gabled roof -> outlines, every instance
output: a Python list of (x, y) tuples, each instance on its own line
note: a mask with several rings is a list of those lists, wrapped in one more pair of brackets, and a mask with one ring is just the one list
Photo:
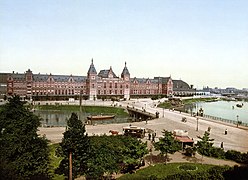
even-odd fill
[(171, 79), (171, 77), (154, 77), (155, 80), (156, 78), (159, 82), (160, 83), (164, 84), (168, 83), (169, 79)]
[(150, 83), (156, 84), (157, 83), (161, 83), (165, 84), (169, 81), (170, 77), (154, 77), (154, 79), (145, 78), (147, 79), (143, 78), (139, 78), (133, 77), (135, 78), (131, 78), (131, 82), (137, 81), (139, 83), (146, 83), (149, 79)]
[[(109, 74), (111, 70), (101, 70), (98, 75), (100, 77), (104, 78), (108, 78)], [(118, 78), (113, 71), (112, 72), (114, 78)]]
[(47, 81), (47, 80), (49, 76), (50, 75), (44, 74), (33, 74), (33, 81)]
[(86, 81), (87, 77), (85, 76), (72, 76), (72, 78), (73, 78), (75, 82), (79, 82)]
[(19, 81), (25, 81), (26, 80), (25, 75), (26, 74), (22, 74), (17, 73), (9, 75), (14, 79), (12, 80)]
[(55, 82), (68, 82), (70, 78), (74, 78), (72, 79), (77, 82), (81, 82), (86, 80), (86, 77), (84, 76), (80, 76), (64, 75), (55, 75), (39, 74), (34, 74), (33, 77), (33, 81), (47, 81), (50, 76), (53, 80), (54, 79)]
[(91, 74), (97, 74), (97, 72), (95, 68), (93, 63), (93, 59), (92, 58), (92, 62), (88, 71), (88, 75)]
[(146, 78), (135, 78), (137, 77), (131, 79), (132, 82), (137, 81), (139, 83), (147, 83), (148, 79), (151, 83), (157, 82), (152, 79)]

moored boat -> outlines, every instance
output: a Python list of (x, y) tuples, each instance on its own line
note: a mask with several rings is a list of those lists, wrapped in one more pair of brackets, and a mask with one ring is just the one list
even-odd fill
[(237, 107), (241, 108), (243, 106), (243, 102), (242, 104), (236, 104)]
[(114, 115), (93, 115), (95, 116), (91, 115), (86, 117), (88, 118), (86, 119), (91, 120), (99, 120), (112, 119), (116, 116)]

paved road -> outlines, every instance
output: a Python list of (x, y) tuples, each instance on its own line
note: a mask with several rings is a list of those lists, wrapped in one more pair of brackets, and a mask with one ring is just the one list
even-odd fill
[[(162, 137), (162, 130), (165, 129), (171, 131), (178, 129), (189, 131), (188, 132), (189, 137), (194, 139), (195, 143), (198, 139), (197, 136), (202, 136), (207, 129), (211, 126), (210, 137), (214, 139), (214, 146), (220, 147), (221, 142), (223, 142), (225, 151), (231, 149), (243, 152), (248, 152), (248, 130), (237, 128), (229, 124), (223, 124), (214, 122), (199, 118), (198, 123), (198, 131), (196, 131), (197, 125), (196, 118), (191, 116), (187, 114), (174, 111), (170, 111), (162, 108), (157, 108), (158, 101), (153, 101), (150, 99), (141, 99), (137, 100), (131, 100), (127, 101), (117, 102), (115, 104), (123, 106), (133, 106), (140, 109), (145, 108), (147, 112), (155, 113), (157, 110), (160, 114), (160, 118), (148, 121), (148, 123), (144, 122), (135, 122), (131, 125), (152, 129), (157, 131), (157, 138)], [(128, 123), (124, 123), (122, 124), (118, 124), (96, 125), (86, 125), (86, 130), (89, 135), (98, 135), (105, 134), (109, 135), (109, 130), (116, 130), (122, 133), (122, 127), (130, 125)], [(40, 128), (40, 133), (41, 135), (45, 134), (47, 138), (53, 142), (60, 142), (62, 138), (62, 134), (66, 129), (62, 127), (57, 127), (55, 128)], [(92, 104), (109, 106), (114, 103), (110, 101), (99, 101), (85, 101), (84, 104), (87, 105)], [(187, 122), (181, 122), (182, 117), (187, 117)], [(227, 128), (228, 132), (226, 136), (224, 133)]]

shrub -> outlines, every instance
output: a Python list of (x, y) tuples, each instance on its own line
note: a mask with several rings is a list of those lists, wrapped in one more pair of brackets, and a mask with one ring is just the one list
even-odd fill
[(225, 154), (225, 158), (231, 160), (235, 161), (239, 163), (243, 163), (248, 164), (248, 153), (243, 153), (233, 150), (228, 150)]
[(211, 150), (210, 154), (211, 152), (211, 157), (222, 158), (220, 159), (225, 159), (225, 151), (221, 148), (212, 147)]
[(213, 168), (212, 168), (207, 171), (209, 175), (209, 179), (219, 179), (217, 180), (225, 179), (223, 175), (225, 171), (229, 170), (231, 168), (228, 166), (217, 166)]
[(185, 155), (190, 157), (195, 156), (196, 150), (196, 148), (194, 147), (187, 147), (185, 150), (184, 156)]
[(247, 179), (248, 175), (248, 166), (239, 166), (235, 165), (233, 168), (229, 168), (228, 170), (223, 173), (223, 175), (226, 180), (239, 179), (244, 180), (242, 179)]

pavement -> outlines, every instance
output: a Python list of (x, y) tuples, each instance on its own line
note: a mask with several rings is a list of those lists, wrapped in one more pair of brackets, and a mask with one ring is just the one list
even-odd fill
[[(188, 114), (176, 111), (159, 108), (157, 108), (157, 104), (164, 101), (165, 99), (156, 100), (146, 99), (132, 99), (132, 100), (116, 102), (99, 100), (93, 101), (88, 100), (81, 103), (84, 105), (91, 105), (112, 106), (114, 105), (126, 107), (127, 106), (133, 106), (136, 108), (140, 109), (144, 108), (148, 112), (154, 113), (158, 111), (160, 113), (160, 117), (157, 119), (147, 121), (137, 122), (133, 122), (131, 125), (151, 129), (155, 131), (157, 135), (155, 141), (158, 141), (159, 137), (162, 137), (162, 132), (164, 129), (170, 131), (174, 131), (175, 129), (179, 129), (184, 130), (188, 132), (188, 136), (193, 139), (196, 144), (199, 139), (198, 136), (203, 136), (204, 132), (208, 130), (208, 126), (211, 128), (210, 133), (210, 138), (214, 139), (214, 146), (220, 147), (222, 141), (223, 143), (224, 150), (236, 150), (242, 152), (248, 152), (248, 128), (238, 128), (231, 124), (219, 122), (199, 117), (198, 118), (198, 126), (197, 123), (197, 118), (193, 117)], [(129, 123), (123, 123), (119, 124), (109, 124), (103, 125), (99, 124), (93, 125), (86, 125), (86, 130), (89, 136), (94, 135), (101, 135), (103, 134), (110, 135), (109, 130), (115, 130), (120, 132), (118, 133), (122, 133), (122, 128), (131, 124)], [(63, 136), (63, 132), (65, 132), (65, 127), (61, 127), (45, 128), (40, 127), (38, 133), (41, 135), (45, 135), (52, 143), (56, 143), (61, 141)], [(77, 102), (61, 102), (67, 104), (80, 104)], [(182, 123), (182, 117), (186, 117), (187, 121)], [(227, 130), (227, 134), (225, 136), (225, 130)], [(50, 105), (54, 102), (49, 102)]]

